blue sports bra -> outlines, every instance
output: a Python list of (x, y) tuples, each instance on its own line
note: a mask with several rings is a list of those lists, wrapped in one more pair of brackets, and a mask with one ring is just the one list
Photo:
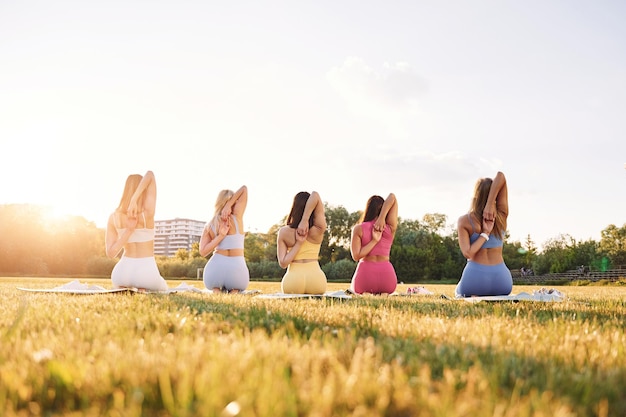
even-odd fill
[[(245, 235), (240, 233), (239, 229), (238, 222), (235, 216), (232, 216), (233, 221), (235, 228), (236, 233), (232, 234), (226, 235), (222, 241), (217, 245), (216, 250), (239, 249), (243, 249), (244, 245)], [(211, 224), (211, 230), (213, 230), (214, 234), (218, 234), (217, 233), (214, 228), (213, 224)]]
[[(499, 237), (490, 234), (488, 241), (484, 242), (482, 248), (487, 248), (487, 249), (491, 248), (502, 247), (503, 245), (503, 240)], [(480, 236), (480, 233), (474, 232), (474, 225), (471, 218), (470, 214), (468, 212), (468, 218), (473, 232), (470, 238), (470, 244), (474, 243)]]
[[(142, 213), (144, 224), (144, 228), (136, 228), (130, 236), (127, 243), (133, 243), (146, 242), (153, 241), (155, 236), (155, 228), (150, 229), (145, 227), (146, 224), (145, 215), (142, 211)], [(118, 234), (123, 234), (127, 228), (118, 228), (116, 215), (114, 217), (114, 224)]]

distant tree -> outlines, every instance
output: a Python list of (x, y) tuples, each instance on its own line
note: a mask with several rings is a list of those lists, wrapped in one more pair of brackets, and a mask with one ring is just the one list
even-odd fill
[(437, 213), (426, 213), (422, 219), (422, 223), (428, 232), (438, 234), (442, 233), (446, 226), (447, 220), (447, 216), (443, 214)]
[(192, 258), (201, 258), (202, 256), (200, 255), (199, 248), (199, 242), (194, 242), (191, 247), (190, 256)]
[(360, 216), (360, 212), (349, 213), (343, 206), (330, 206), (325, 202), (325, 210), (327, 225), (327, 231), (324, 237), (320, 251), (320, 264), (325, 264), (329, 262), (335, 262), (344, 259), (351, 259), (350, 248), (351, 231)]
[(559, 273), (574, 269), (578, 266), (576, 263), (576, 240), (571, 236), (567, 234), (562, 234), (554, 238), (548, 240), (544, 245), (542, 255), (537, 258), (533, 264), (533, 269), (536, 274), (555, 273)]
[(613, 266), (621, 266), (626, 265), (626, 223), (621, 228), (611, 224), (601, 231), (601, 240), (598, 248), (609, 257), (610, 261)]
[(184, 248), (180, 248), (176, 251), (175, 256), (175, 258), (180, 260), (183, 261), (184, 261), (190, 258), (188, 250)]
[(525, 260), (525, 267), (530, 267), (537, 255), (537, 249), (532, 239), (531, 238), (530, 234), (528, 234), (522, 248), (524, 252), (525, 257), (524, 262)]
[(246, 234), (244, 244), (245, 252), (245, 257), (248, 262), (259, 262), (263, 259), (265, 259), (265, 250), (268, 243), (262, 234), (250, 232)]

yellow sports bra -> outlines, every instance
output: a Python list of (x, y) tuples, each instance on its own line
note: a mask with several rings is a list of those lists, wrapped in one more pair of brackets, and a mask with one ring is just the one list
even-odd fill
[(293, 260), (314, 259), (319, 259), (319, 253), (321, 248), (321, 244), (312, 243), (307, 240), (305, 240)]

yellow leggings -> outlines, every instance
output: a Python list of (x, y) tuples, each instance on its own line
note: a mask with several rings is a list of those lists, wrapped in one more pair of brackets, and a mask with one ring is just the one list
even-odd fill
[(306, 263), (293, 263), (288, 266), (287, 271), (282, 280), (281, 285), (282, 292), (288, 294), (323, 294), (326, 290), (327, 280), (325, 274), (321, 269), (318, 262), (310, 262)]

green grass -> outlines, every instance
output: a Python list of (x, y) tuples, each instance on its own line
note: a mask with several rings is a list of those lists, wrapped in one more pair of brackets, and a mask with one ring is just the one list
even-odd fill
[[(28, 293), (17, 290), (17, 286), (49, 288), (69, 281), (60, 279), (0, 278), (0, 415), (7, 416), (171, 416), (626, 416), (626, 314), (626, 287), (576, 286), (558, 288), (569, 296), (563, 303), (471, 303), (441, 299), (438, 294), (452, 295), (454, 285), (427, 285), (437, 296), (389, 297), (365, 297), (349, 300), (265, 300), (249, 296), (192, 294), (152, 295), (141, 294), (75, 295)], [(270, 293), (279, 290), (279, 283), (252, 282), (251, 287)], [(514, 286), (514, 292), (531, 291), (537, 287)], [(84, 280), (111, 287), (108, 280)], [(346, 284), (335, 284), (331, 289), (346, 288)], [(201, 288), (202, 282), (186, 281)]]

